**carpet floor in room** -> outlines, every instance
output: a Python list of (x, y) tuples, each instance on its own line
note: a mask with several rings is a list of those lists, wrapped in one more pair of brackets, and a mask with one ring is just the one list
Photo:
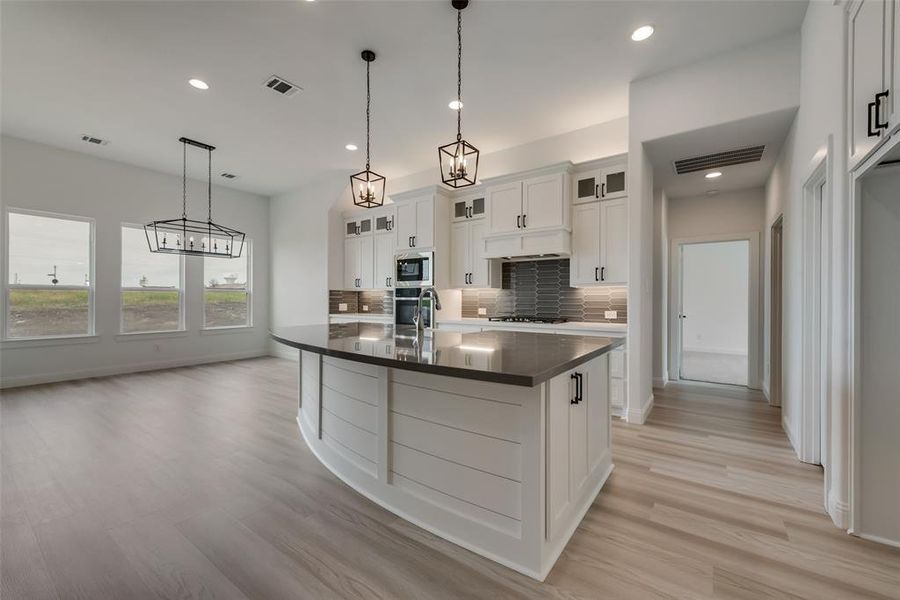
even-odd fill
[(267, 358), (6, 390), (0, 402), (2, 481), (0, 535), (3, 600), (191, 598), (277, 599), (332, 598), (557, 598), (564, 599), (741, 598), (900, 598), (900, 550), (852, 537), (835, 528), (822, 510), (822, 471), (798, 462), (781, 428), (779, 410), (768, 406), (758, 394), (742, 389), (680, 384), (656, 391), (656, 405), (644, 427), (613, 421), (614, 471), (544, 584), (539, 583), (460, 548), (403, 521), (354, 492), (318, 463), (297, 433), (297, 363), (282, 359)]

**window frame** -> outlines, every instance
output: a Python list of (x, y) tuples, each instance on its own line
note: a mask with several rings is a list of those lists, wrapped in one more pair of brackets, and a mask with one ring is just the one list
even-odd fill
[[(3, 211), (3, 221), (2, 272), (2, 298), (0, 304), (2, 327), (0, 338), (4, 343), (35, 342), (43, 342), (57, 340), (89, 340), (96, 337), (96, 220), (90, 217), (47, 211), (14, 207), (6, 207)], [(75, 334), (17, 337), (9, 337), (9, 293), (11, 289), (31, 288), (35, 286), (9, 283), (10, 256), (9, 254), (10, 226), (9, 214), (16, 214), (87, 223), (89, 227), (88, 292), (88, 329), (86, 333)], [(57, 285), (52, 289), (83, 290), (85, 286)]]
[(207, 288), (206, 283), (205, 265), (208, 257), (203, 257), (203, 263), (201, 271), (202, 305), (202, 323), (201, 332), (211, 332), (253, 328), (253, 267), (252, 240), (245, 238), (243, 248), (247, 258), (246, 262), (247, 266), (246, 271), (247, 283), (246, 287), (247, 301), (247, 320), (246, 324), (236, 325), (208, 326), (206, 321), (207, 317), (206, 312), (206, 294)]
[(140, 288), (122, 287), (122, 273), (124, 269), (124, 239), (123, 230), (127, 228), (138, 230), (146, 237), (143, 225), (122, 222), (119, 229), (119, 254), (120, 258), (119, 265), (119, 326), (117, 336), (141, 336), (165, 334), (187, 332), (185, 276), (185, 255), (178, 255), (179, 274), (178, 278), (179, 284), (178, 290), (179, 294), (179, 309), (178, 326), (174, 329), (166, 329), (147, 331), (134, 331), (128, 332), (124, 331), (124, 313), (123, 292), (127, 290), (140, 291)]

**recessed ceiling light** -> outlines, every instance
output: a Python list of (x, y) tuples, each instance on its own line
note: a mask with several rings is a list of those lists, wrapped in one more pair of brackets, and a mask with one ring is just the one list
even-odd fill
[(209, 85), (204, 81), (196, 78), (189, 79), (189, 84), (194, 87), (201, 90), (205, 90), (209, 89)]
[(714, 179), (719, 177), (723, 174), (722, 173), (718, 171), (715, 171), (708, 173), (704, 176), (708, 179)]
[(352, 144), (349, 144), (345, 145), (345, 149), (349, 150), (350, 151), (355, 151), (359, 148), (356, 145), (351, 143)]
[(652, 36), (655, 30), (653, 26), (649, 25), (645, 25), (640, 27), (633, 31), (630, 38), (634, 41), (643, 41), (647, 39)]
[(448, 105), (450, 109), (454, 110), (458, 110), (462, 108), (464, 106), (462, 102), (458, 100), (452, 100)]

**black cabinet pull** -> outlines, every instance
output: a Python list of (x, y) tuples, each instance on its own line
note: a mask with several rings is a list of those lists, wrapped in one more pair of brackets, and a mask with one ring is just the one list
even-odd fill
[(877, 119), (876, 113), (878, 110), (878, 102), (874, 101), (867, 105), (868, 114), (867, 117), (867, 131), (868, 137), (879, 137), (881, 132), (873, 128)]
[(595, 185), (595, 198), (599, 198), (600, 196), (599, 189), (599, 185)]
[(605, 186), (605, 182), (601, 184), (601, 197), (605, 197), (606, 193)]
[(523, 228), (527, 228), (527, 215), (522, 215), (522, 226)]
[(875, 129), (888, 129), (888, 122), (881, 123), (881, 117), (882, 99), (888, 100), (890, 94), (890, 90), (886, 90), (875, 95), (875, 102), (876, 106), (875, 115)]
[(574, 381), (575, 390), (572, 398), (570, 401), (571, 404), (577, 404), (579, 400), (578, 397), (578, 378), (576, 373), (571, 373), (570, 379)]
[(521, 228), (521, 215), (518, 215), (517, 218), (517, 228)]
[(595, 267), (595, 281), (599, 281), (599, 267)]
[(416, 247), (417, 245), (417, 236), (415, 235), (413, 236), (412, 237), (413, 243), (413, 247)]
[(605, 279), (605, 266), (600, 268), (600, 281), (604, 281)]
[(577, 378), (576, 382), (577, 386), (577, 398), (579, 403), (584, 400), (583, 395), (583, 373), (576, 373)]
[(412, 236), (409, 236), (408, 239), (408, 245), (411, 249), (412, 245)]

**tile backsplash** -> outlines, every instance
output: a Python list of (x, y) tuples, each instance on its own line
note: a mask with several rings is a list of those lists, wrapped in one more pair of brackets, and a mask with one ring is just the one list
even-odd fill
[[(377, 314), (393, 314), (393, 290), (359, 291), (329, 290), (329, 314), (337, 314), (341, 312), (356, 313), (364, 312), (363, 305), (368, 306), (368, 313)], [(338, 306), (343, 303), (347, 303), (347, 311), (340, 311)]]
[[(515, 262), (504, 263), (502, 267), (502, 289), (462, 290), (462, 316), (474, 318), (481, 316), (498, 316), (512, 314), (552, 317), (564, 317), (571, 321), (627, 323), (627, 287), (569, 288), (569, 259), (548, 260)], [(617, 319), (606, 319), (604, 313), (610, 310), (617, 311)], [(488, 315), (478, 315), (478, 308), (485, 308)]]

